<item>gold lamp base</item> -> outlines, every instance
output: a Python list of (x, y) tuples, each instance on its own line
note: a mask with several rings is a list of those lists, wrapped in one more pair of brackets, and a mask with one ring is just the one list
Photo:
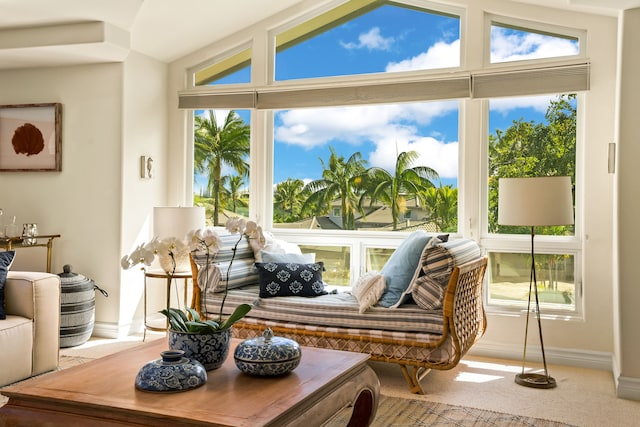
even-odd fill
[(520, 385), (535, 388), (547, 389), (554, 388), (557, 386), (555, 379), (547, 375), (531, 373), (524, 373), (515, 375), (515, 382)]

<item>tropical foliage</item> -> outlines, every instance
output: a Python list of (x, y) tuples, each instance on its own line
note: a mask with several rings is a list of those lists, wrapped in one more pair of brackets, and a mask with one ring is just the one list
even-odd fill
[(227, 115), (222, 126), (218, 125), (214, 110), (207, 110), (201, 115), (195, 116), (194, 149), (194, 163), (196, 172), (207, 174), (209, 178), (207, 186), (208, 192), (213, 197), (213, 225), (219, 225), (222, 189), (222, 171), (224, 165), (230, 167), (242, 177), (248, 176), (249, 168), (247, 161), (250, 148), (250, 128), (232, 109)]
[[(551, 101), (545, 115), (547, 123), (519, 120), (513, 122), (511, 126), (504, 131), (499, 130), (489, 136), (489, 231), (496, 233), (528, 234), (531, 230), (527, 227), (502, 226), (497, 223), (498, 207), (498, 186), (499, 178), (508, 177), (561, 176), (570, 176), (575, 183), (576, 133), (576, 94), (571, 95), (562, 95)], [(569, 234), (573, 232), (572, 226), (540, 227), (537, 234)]]
[(326, 214), (333, 201), (337, 199), (341, 202), (342, 229), (349, 230), (355, 229), (355, 212), (363, 213), (360, 203), (360, 191), (366, 163), (360, 152), (355, 152), (345, 161), (344, 157), (337, 154), (331, 146), (328, 165), (320, 158), (323, 168), (322, 178), (311, 182), (304, 189), (310, 193), (304, 203), (302, 208), (303, 212), (312, 211), (316, 214)]
[(457, 231), (458, 201), (458, 190), (450, 185), (436, 187), (430, 187), (418, 193), (418, 195), (423, 204), (427, 207), (429, 212), (428, 220), (437, 226), (437, 230), (445, 232), (453, 232)]
[[(439, 231), (456, 232), (458, 224), (458, 189), (450, 185), (434, 185), (439, 174), (431, 168), (414, 164), (419, 158), (418, 152), (410, 151), (398, 153), (393, 171), (377, 167), (367, 168), (367, 163), (359, 151), (346, 158), (331, 148), (328, 160), (320, 158), (323, 171), (321, 178), (305, 184), (302, 180), (290, 178), (277, 184), (274, 190), (274, 221), (279, 223), (296, 222), (315, 216), (327, 215), (333, 207), (339, 207), (341, 229), (355, 230), (357, 214), (366, 219), (367, 207), (381, 204), (390, 208), (393, 229), (397, 230), (408, 200), (415, 197), (427, 213), (421, 220), (430, 223)], [(576, 131), (576, 95), (563, 95), (551, 100), (543, 122), (516, 120), (505, 130), (499, 129), (489, 136), (489, 231), (496, 233), (529, 233), (527, 228), (497, 225), (498, 179), (504, 177), (567, 175), (575, 179)], [(245, 179), (248, 175), (249, 127), (231, 110), (220, 127), (212, 110), (203, 115), (196, 117), (195, 160), (196, 170), (209, 176), (206, 194), (195, 196), (195, 203), (205, 207), (211, 214), (214, 225), (218, 224), (221, 209), (246, 213), (248, 204)], [(538, 231), (539, 234), (571, 234), (572, 226), (551, 227)], [(231, 167), (238, 175), (221, 176), (222, 166)]]
[(396, 161), (394, 174), (389, 173), (385, 168), (374, 167), (367, 170), (364, 197), (368, 196), (371, 202), (382, 201), (385, 205), (390, 206), (392, 214), (393, 230), (397, 230), (400, 213), (406, 199), (407, 195), (415, 195), (435, 186), (430, 179), (438, 178), (438, 174), (435, 170), (426, 166), (417, 166), (411, 167), (418, 158), (420, 154), (415, 151), (401, 152), (397, 157)]
[(302, 193), (305, 186), (304, 182), (299, 179), (288, 178), (288, 179), (277, 184), (274, 193), (274, 221), (279, 222), (291, 222), (299, 220), (301, 216), (303, 201)]

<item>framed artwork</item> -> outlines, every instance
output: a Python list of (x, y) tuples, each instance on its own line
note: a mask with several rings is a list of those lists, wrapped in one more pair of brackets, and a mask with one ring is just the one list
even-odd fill
[(0, 171), (61, 171), (61, 125), (62, 103), (44, 103), (40, 104), (0, 105)]

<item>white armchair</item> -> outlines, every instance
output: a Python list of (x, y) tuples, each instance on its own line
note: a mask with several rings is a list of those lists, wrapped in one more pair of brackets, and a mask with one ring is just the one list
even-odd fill
[(7, 316), (6, 320), (0, 320), (0, 386), (8, 384), (58, 368), (59, 352), (60, 300), (60, 278), (53, 273), (9, 271), (5, 287), (5, 301)]

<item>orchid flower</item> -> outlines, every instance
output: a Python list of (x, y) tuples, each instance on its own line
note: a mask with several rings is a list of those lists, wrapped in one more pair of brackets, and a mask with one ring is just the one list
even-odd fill
[(187, 236), (188, 247), (190, 251), (201, 250), (210, 254), (217, 253), (222, 244), (222, 242), (217, 233), (211, 228), (203, 228), (205, 229), (192, 230)]

